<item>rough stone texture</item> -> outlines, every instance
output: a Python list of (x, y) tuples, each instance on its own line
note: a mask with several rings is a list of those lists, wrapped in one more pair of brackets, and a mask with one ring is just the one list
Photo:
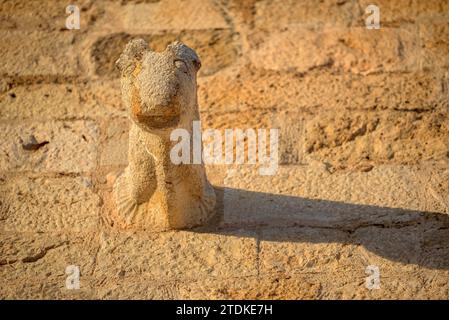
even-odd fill
[[(0, 187), (3, 196), (1, 200), (1, 213), (2, 219), (0, 225), (1, 231), (14, 232), (55, 232), (72, 231), (81, 232), (97, 230), (99, 224), (100, 198), (94, 193), (91, 179), (87, 177), (72, 178), (68, 177), (51, 178), (39, 177), (29, 177), (11, 178), (5, 181)], [(76, 216), (72, 212), (77, 212)]]
[[(0, 145), (0, 171), (29, 171), (52, 172), (90, 172), (96, 165), (97, 150), (98, 128), (95, 123), (88, 121), (75, 121), (71, 122), (50, 122), (22, 124), (15, 125), (11, 124), (0, 124), (0, 138), (2, 142)], [(28, 150), (26, 146), (31, 137), (34, 137), (38, 143), (32, 150)]]
[[(95, 297), (96, 288), (91, 285), (90, 277), (95, 265), (95, 257), (98, 250), (98, 242), (92, 234), (87, 234), (82, 237), (69, 237), (65, 234), (19, 233), (9, 233), (2, 233), (1, 239), (2, 245), (0, 250), (2, 258), (0, 270), (1, 296), (7, 299), (86, 299)], [(79, 290), (67, 290), (66, 285), (66, 267), (70, 265), (75, 265), (79, 267), (81, 275)], [(10, 285), (16, 283), (15, 287)]]
[(160, 293), (172, 293), (163, 295), (166, 299), (170, 297), (196, 299), (204, 298), (211, 299), (334, 299), (379, 299), (386, 298), (393, 299), (398, 296), (410, 299), (446, 299), (448, 292), (446, 285), (447, 271), (439, 273), (431, 271), (416, 272), (386, 273), (381, 280), (381, 289), (369, 290), (365, 287), (365, 277), (364, 268), (353, 272), (345, 272), (339, 273), (338, 269), (331, 273), (303, 273), (290, 274), (280, 273), (267, 276), (241, 278), (232, 282), (220, 280), (206, 280), (198, 282), (181, 284), (178, 288), (169, 287), (172, 290), (159, 290)]
[(343, 112), (339, 114), (331, 113), (325, 113), (312, 119), (306, 123), (305, 142), (306, 152), (310, 153), (312, 158), (322, 160), (328, 159), (329, 163), (336, 166), (355, 165), (365, 161), (377, 163), (391, 163), (395, 162), (413, 164), (423, 160), (432, 160), (447, 159), (447, 152), (449, 145), (447, 134), (449, 127), (449, 117), (446, 108), (440, 108), (429, 113), (409, 112), (397, 112), (379, 113)]
[[(79, 101), (79, 95), (75, 87), (68, 85), (44, 85), (40, 86), (34, 86), (26, 87), (22, 86), (12, 89), (7, 92), (0, 98), (1, 120), (7, 121), (32, 120), (65, 119), (83, 116), (81, 115), (87, 111), (81, 109)], [(37, 100), (41, 103), (36, 103)]]
[(447, 57), (449, 53), (449, 44), (448, 40), (449, 34), (449, 24), (448, 26), (449, 9), (445, 9), (447, 14), (421, 20), (419, 26), (421, 44), (423, 49), (423, 58), (422, 67), (428, 69), (437, 71), (444, 67), (446, 71), (449, 64)]
[(149, 34), (140, 34), (118, 33), (105, 35), (96, 40), (92, 47), (91, 54), (94, 65), (95, 73), (100, 76), (119, 77), (120, 74), (115, 66), (115, 63), (119, 57), (125, 45), (134, 37), (138, 37), (143, 39), (149, 43), (149, 47), (155, 51), (164, 51), (167, 46), (174, 41), (178, 40), (195, 49), (201, 59), (204, 66), (199, 70), (199, 76), (209, 75), (229, 66), (237, 59), (238, 49), (235, 39), (236, 36), (231, 30), (223, 29), (216, 30), (212, 29), (198, 30), (174, 32), (166, 31)]
[[(0, 297), (10, 299), (132, 299), (447, 299), (449, 295), (449, 89), (448, 29), (449, 0), (379, 0), (381, 30), (365, 30), (366, 9), (371, 0), (278, 0), (167, 0), (77, 1), (81, 14), (81, 30), (65, 30), (67, 1), (0, 1), (0, 187)], [(119, 72), (114, 65), (127, 43), (136, 36), (145, 39), (153, 50), (160, 51), (177, 39), (197, 51), (203, 65), (198, 74), (198, 101), (202, 128), (279, 128), (280, 165), (275, 176), (260, 177), (258, 167), (206, 165), (207, 175), (217, 194), (216, 218), (209, 225), (191, 230), (156, 233), (121, 231), (111, 218), (111, 193), (118, 174), (128, 165), (128, 108), (121, 100)], [(65, 269), (69, 264), (81, 267), (80, 290), (67, 290)], [(369, 264), (380, 267), (380, 289), (368, 290), (365, 283)]]
[[(379, 7), (381, 16), (381, 25), (391, 26), (392, 25), (399, 26), (406, 23), (414, 23), (424, 18), (437, 16), (440, 14), (447, 14), (449, 11), (449, 3), (446, 1), (431, 0), (429, 1), (407, 0), (390, 1), (386, 0), (376, 1), (376, 5)], [(361, 16), (364, 13), (365, 9), (368, 5), (374, 3), (367, 0), (358, 0)], [(360, 19), (364, 24), (364, 18)]]
[[(205, 174), (204, 165), (196, 160), (199, 155), (195, 147), (195, 134), (195, 122), (199, 121), (196, 86), (196, 76), (201, 64), (196, 52), (178, 41), (168, 46), (164, 52), (160, 53), (152, 51), (144, 40), (137, 39), (128, 43), (117, 63), (121, 73), (123, 103), (127, 107), (131, 124), (129, 135), (128, 165), (123, 173), (114, 184), (114, 196), (116, 211), (115, 220), (117, 225), (154, 231), (189, 228), (206, 223), (214, 214), (215, 194)], [(177, 155), (182, 154), (177, 164), (171, 151), (178, 147)], [(183, 130), (182, 134), (175, 137), (182, 140), (172, 140), (174, 130)]]
[(104, 138), (105, 141), (102, 141), (101, 145), (100, 166), (124, 166), (128, 165), (128, 156), (129, 134), (129, 130), (130, 124), (128, 119), (119, 118), (115, 120), (111, 121), (107, 124), (106, 134)]
[(200, 81), (199, 100), (202, 107), (202, 126), (222, 129), (229, 128), (249, 128), (278, 127), (281, 131), (281, 162), (285, 164), (307, 163), (307, 158), (323, 161), (331, 164), (336, 167), (357, 167), (360, 162), (414, 164), (422, 160), (437, 159), (447, 159), (448, 141), (447, 137), (449, 101), (445, 87), (446, 76), (421, 72), (406, 74), (374, 74), (363, 76), (338, 75), (315, 71), (302, 75), (291, 73), (282, 74), (274, 71), (254, 71), (245, 67), (226, 71)]
[[(251, 62), (265, 69), (269, 70), (306, 72), (317, 68), (330, 68), (347, 72), (365, 74), (381, 72), (402, 72), (419, 70), (421, 59), (417, 27), (395, 28), (383, 28), (367, 33), (367, 28), (327, 28), (322, 31), (309, 30), (301, 26), (291, 25), (278, 32), (273, 32), (267, 35), (257, 34), (253, 35), (255, 48), (248, 53)], [(280, 53), (278, 47), (284, 48)]]
[(121, 233), (103, 234), (100, 238), (101, 246), (97, 258), (98, 263), (96, 271), (97, 276), (107, 278), (110, 274), (121, 277), (137, 277), (141, 275), (148, 279), (160, 281), (180, 280), (184, 281), (208, 278), (229, 278), (237, 276), (250, 276), (256, 273), (255, 259), (256, 253), (256, 245), (255, 234), (250, 232), (243, 232), (238, 236), (231, 234), (213, 234), (185, 231), (158, 234), (138, 233)]
[[(418, 168), (398, 166), (378, 166), (370, 171), (365, 170), (329, 173), (329, 166), (314, 161), (310, 166), (294, 166), (280, 167), (275, 176), (260, 176), (257, 169), (248, 167), (246, 168), (228, 169), (227, 174), (223, 181), (222, 206), (223, 224), (233, 226), (247, 225), (290, 226), (297, 225), (347, 229), (352, 230), (364, 225), (377, 224), (391, 225), (416, 222), (428, 217), (422, 212), (447, 212), (447, 207), (427, 191), (431, 184), (425, 182), (429, 171)], [(438, 215), (429, 215), (436, 220)]]
[(89, 116), (91, 117), (97, 114), (107, 118), (126, 117), (125, 109), (122, 103), (120, 88), (120, 80), (118, 79), (110, 80), (103, 80), (91, 81), (80, 87), (80, 100), (84, 109), (89, 110)]
[(86, 19), (89, 24), (89, 29), (95, 32), (103, 32), (107, 33), (122, 32), (135, 33), (145, 32), (164, 31), (169, 30), (174, 31), (191, 30), (224, 29), (229, 27), (226, 17), (224, 17), (221, 10), (214, 1), (204, 0), (194, 0), (190, 1), (176, 0), (156, 0), (134, 1), (119, 1), (101, 0), (90, 3), (90, 6), (86, 7)]
[(350, 273), (351, 271), (364, 269), (364, 262), (357, 253), (357, 246), (350, 243), (348, 234), (340, 230), (313, 228), (287, 228), (283, 229), (265, 229), (261, 232), (260, 239), (260, 272), (262, 275), (267, 274), (285, 274), (300, 273), (304, 272), (308, 273), (331, 272), (338, 269), (342, 273)]
[(310, 113), (319, 113), (323, 110), (386, 110), (413, 111), (420, 112), (433, 110), (438, 106), (443, 106), (447, 108), (449, 102), (446, 89), (444, 89), (445, 77), (437, 73), (424, 73), (374, 74), (366, 76), (362, 76), (313, 71), (301, 76), (292, 72), (284, 73), (254, 69), (247, 66), (224, 71), (216, 75), (199, 79), (199, 100), (202, 111), (220, 114), (230, 112), (241, 112), (242, 116), (251, 111), (262, 114), (265, 109), (272, 111), (277, 110), (283, 110), (302, 111), (299, 115)]
[(298, 275), (294, 277), (274, 274), (269, 276), (237, 278), (232, 282), (212, 279), (188, 283), (182, 283), (176, 291), (178, 298), (200, 299), (200, 297), (208, 299), (277, 299), (281, 296), (284, 299), (311, 299), (319, 297), (320, 285), (312, 279), (311, 275)]
[(0, 48), (0, 54), (5, 62), (0, 65), (0, 74), (21, 77), (39, 77), (58, 76), (67, 77), (79, 74), (79, 68), (77, 56), (73, 46), (74, 38), (74, 34), (66, 34), (46, 32), (32, 31), (0, 30), (0, 36), (3, 43)]
[[(0, 115), (0, 120), (5, 122), (14, 121), (19, 122), (25, 120), (62, 120), (85, 119), (94, 119), (112, 114), (113, 115), (117, 114), (113, 108), (107, 108), (110, 106), (104, 106), (94, 102), (94, 100), (82, 99), (81, 93), (84, 94), (85, 88), (78, 89), (75, 85), (63, 85), (45, 84), (43, 85), (21, 86), (15, 87), (7, 91), (0, 99), (0, 107), (2, 111)], [(98, 96), (102, 95), (98, 86), (96, 86)], [(113, 86), (109, 82), (109, 86), (112, 90)]]
[(282, 4), (271, 1), (264, 0), (255, 2), (255, 16), (254, 18), (256, 27), (261, 28), (282, 28), (288, 25), (295, 24), (308, 25), (316, 27), (341, 25), (343, 26), (350, 25), (353, 20), (353, 16), (356, 11), (356, 7), (353, 1), (347, 1), (329, 0), (321, 1), (319, 6), (312, 2), (289, 0), (283, 2)]
[[(1, 2), (0, 23), (0, 29), (12, 30), (16, 29), (28, 31), (29, 30), (37, 30), (46, 32), (51, 31), (61, 31), (65, 29), (66, 16), (66, 7), (70, 4), (64, 0), (42, 1), (11, 1), (5, 0)], [(96, 15), (101, 14), (102, 6), (107, 4), (108, 1), (101, 0), (93, 2), (89, 0), (81, 0), (76, 3), (82, 13), (80, 16), (80, 27), (83, 28), (91, 24), (95, 18)]]
[(214, 29), (222, 29), (228, 27), (224, 17), (220, 13), (218, 9), (213, 2), (206, 0), (192, 0), (187, 2), (180, 0), (162, 0), (152, 3), (145, 3), (126, 5), (124, 9), (124, 28), (131, 31), (134, 30), (140, 31), (149, 30), (177, 30)]

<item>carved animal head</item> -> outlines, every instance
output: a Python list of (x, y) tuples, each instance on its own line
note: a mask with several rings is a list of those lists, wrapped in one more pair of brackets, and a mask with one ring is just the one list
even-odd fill
[(201, 64), (197, 54), (190, 48), (179, 42), (175, 42), (167, 47), (164, 52), (155, 52), (150, 50), (146, 42), (140, 38), (129, 42), (116, 64), (122, 74), (122, 94), (125, 105), (129, 108), (131, 117), (134, 121), (147, 127), (160, 128), (175, 126), (183, 115), (197, 111), (196, 82), (196, 76)]

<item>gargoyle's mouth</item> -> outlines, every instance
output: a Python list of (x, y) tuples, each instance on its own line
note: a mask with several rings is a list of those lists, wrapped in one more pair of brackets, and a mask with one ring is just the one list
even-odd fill
[(144, 103), (145, 104), (135, 104), (132, 113), (133, 116), (136, 121), (149, 128), (166, 128), (174, 126), (179, 122), (180, 116), (180, 111), (178, 107), (174, 104), (170, 106), (160, 105), (152, 105), (150, 106)]
[(180, 119), (180, 115), (178, 114), (174, 114), (172, 115), (135, 115), (136, 120), (140, 123), (144, 125), (149, 128), (155, 128), (157, 129), (174, 127), (178, 124)]
[(142, 105), (141, 112), (145, 114), (147, 116), (170, 117), (174, 116), (179, 115), (179, 110), (178, 101), (177, 101), (173, 99), (170, 103), (171, 104), (163, 105), (152, 105), (154, 104), (148, 105), (147, 103), (143, 103)]

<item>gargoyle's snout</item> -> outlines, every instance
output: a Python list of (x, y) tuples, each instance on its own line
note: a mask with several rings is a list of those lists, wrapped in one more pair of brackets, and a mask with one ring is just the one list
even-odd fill
[(180, 87), (179, 82), (174, 75), (166, 74), (164, 81), (160, 82), (159, 85), (155, 85), (153, 88), (158, 90), (152, 90), (150, 98), (149, 103), (153, 105), (155, 109), (162, 108), (162, 109), (167, 108), (175, 107), (177, 103), (178, 92)]
[[(160, 65), (154, 67), (150, 77), (145, 81), (141, 81), (142, 85), (141, 91), (143, 106), (143, 113), (148, 116), (154, 115), (155, 116), (165, 116), (163, 115), (171, 116), (175, 114), (179, 114), (180, 109), (179, 104), (179, 95), (180, 83), (173, 68), (164, 68)], [(157, 70), (158, 76), (153, 76)], [(141, 76), (145, 77), (145, 73)]]

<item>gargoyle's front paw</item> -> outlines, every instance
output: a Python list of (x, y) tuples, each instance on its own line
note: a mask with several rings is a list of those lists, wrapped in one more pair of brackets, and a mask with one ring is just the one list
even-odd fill
[(133, 224), (139, 208), (135, 195), (133, 194), (127, 170), (115, 182), (113, 191), (116, 205), (117, 212), (119, 216), (120, 221), (118, 222), (122, 225), (127, 226)]

